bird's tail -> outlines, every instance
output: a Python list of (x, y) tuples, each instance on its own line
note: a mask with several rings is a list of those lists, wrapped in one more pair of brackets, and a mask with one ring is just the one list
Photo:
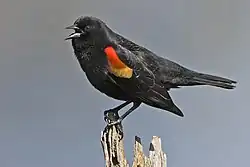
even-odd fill
[(207, 74), (199, 73), (195, 73), (195, 74), (192, 78), (192, 82), (193, 82), (200, 85), (208, 85), (222, 88), (227, 89), (231, 89), (235, 88), (235, 87), (234, 83), (235, 84), (238, 82), (225, 78), (216, 76)]

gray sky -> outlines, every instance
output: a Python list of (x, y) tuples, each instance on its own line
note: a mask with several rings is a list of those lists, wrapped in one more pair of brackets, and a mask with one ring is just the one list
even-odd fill
[(47, 0), (37, 1), (25, 0), (19, 1), (9, 0), (3, 0), (0, 4), (0, 19), (1, 23), (0, 34), (0, 79), (0, 167), (62, 167), (103, 166), (104, 162), (100, 144), (100, 131), (104, 128), (103, 111), (121, 103), (101, 94), (90, 85), (73, 55), (71, 44), (63, 40), (70, 32), (63, 29), (68, 25), (72, 24), (79, 15), (91, 15), (101, 18), (112, 28), (123, 35), (159, 54), (194, 70), (231, 78), (239, 81), (236, 90), (230, 91), (209, 87), (192, 87), (175, 90), (170, 92), (176, 104), (183, 110), (185, 117), (180, 118), (168, 113), (143, 105), (124, 121), (126, 153), (131, 163), (132, 157), (132, 148), (135, 134), (141, 137), (146, 151), (153, 135), (161, 136), (164, 150), (168, 155), (168, 161), (169, 167), (222, 167), (249, 166), (250, 133), (248, 129), (250, 113), (248, 109), (249, 101), (247, 96), (250, 82), (249, 72), (250, 14), (250, 1), (244, 0), (159, 0), (121, 1), (109, 0), (105, 1), (89, 0)]

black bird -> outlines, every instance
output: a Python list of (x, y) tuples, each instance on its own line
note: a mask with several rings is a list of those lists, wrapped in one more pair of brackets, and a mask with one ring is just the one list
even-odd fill
[(200, 73), (186, 68), (172, 61), (166, 59), (157, 55), (151, 51), (129, 40), (110, 29), (107, 24), (100, 19), (92, 16), (81, 16), (73, 24), (65, 29), (72, 29), (75, 31), (64, 40), (72, 39), (72, 44), (75, 55), (77, 58), (82, 69), (85, 73), (88, 79), (93, 86), (101, 92), (115, 99), (125, 101), (124, 103), (112, 109), (104, 111), (104, 114), (113, 113), (118, 113), (119, 110), (131, 103), (134, 105), (127, 111), (116, 121), (108, 124), (113, 125), (119, 123), (128, 115), (143, 103), (156, 108), (163, 109), (182, 117), (184, 116), (181, 110), (175, 105), (168, 92), (171, 88), (179, 88), (183, 86), (208, 85), (227, 89), (231, 89), (235, 88), (236, 81), (216, 76)]

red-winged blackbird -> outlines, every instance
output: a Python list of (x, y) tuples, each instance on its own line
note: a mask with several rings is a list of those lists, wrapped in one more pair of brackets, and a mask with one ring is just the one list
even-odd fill
[(237, 82), (232, 80), (216, 76), (200, 73), (186, 68), (174, 62), (158, 56), (149, 50), (129, 40), (110, 29), (103, 21), (98, 18), (90, 16), (81, 16), (76, 20), (72, 26), (66, 27), (66, 29), (72, 29), (75, 31), (67, 37), (66, 40), (72, 39), (72, 47), (81, 67), (92, 85), (101, 92), (112, 98), (125, 101), (126, 102), (112, 109), (105, 111), (105, 115), (111, 112), (118, 115), (118, 111), (132, 102), (133, 106), (127, 111), (116, 121), (110, 124), (118, 124), (129, 114), (143, 103), (147, 105), (168, 111), (182, 117), (184, 116), (180, 109), (173, 102), (168, 92), (172, 88), (178, 88), (182, 86), (207, 85), (228, 89), (232, 89)]

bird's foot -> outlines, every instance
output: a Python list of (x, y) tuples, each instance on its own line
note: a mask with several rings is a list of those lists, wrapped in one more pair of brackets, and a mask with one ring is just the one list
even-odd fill
[(119, 119), (118, 119), (115, 121), (108, 122), (108, 126), (117, 125), (117, 124), (121, 124), (122, 120), (120, 117)]
[(106, 123), (107, 121), (107, 125), (106, 128), (110, 128), (111, 126), (115, 126), (116, 129), (118, 133), (119, 134), (121, 135), (120, 140), (123, 138), (123, 134), (122, 123), (121, 125), (122, 120), (119, 115), (117, 110), (109, 109), (111, 110), (108, 110), (104, 111), (104, 119)]
[(110, 124), (117, 121), (118, 119), (119, 121), (119, 117), (120, 118), (117, 110), (112, 109), (104, 111), (104, 121), (108, 123), (109, 124)]

